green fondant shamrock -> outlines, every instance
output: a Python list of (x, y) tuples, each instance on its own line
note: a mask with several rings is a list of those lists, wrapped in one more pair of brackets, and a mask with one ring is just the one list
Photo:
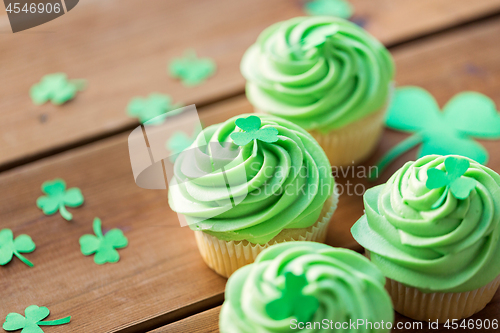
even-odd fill
[(47, 196), (42, 196), (37, 199), (37, 207), (41, 209), (47, 215), (51, 215), (59, 211), (64, 219), (70, 221), (74, 216), (66, 210), (66, 206), (74, 208), (82, 205), (84, 201), (84, 198), (79, 188), (71, 188), (67, 190), (65, 181), (61, 179), (56, 179), (52, 181), (47, 181), (42, 184), (42, 190)]
[(269, 127), (260, 129), (261, 125), (261, 121), (259, 117), (255, 116), (250, 116), (246, 118), (238, 118), (235, 122), (236, 126), (237, 126), (245, 132), (233, 132), (230, 136), (234, 143), (239, 146), (243, 146), (254, 140), (258, 140), (270, 143), (278, 141), (278, 130), (273, 127)]
[(30, 253), (34, 251), (36, 247), (30, 236), (23, 234), (14, 239), (13, 232), (9, 229), (4, 229), (0, 231), (0, 265), (5, 265), (11, 261), (14, 255), (20, 259), (24, 263), (30, 267), (35, 266), (30, 261), (19, 253)]
[(470, 166), (470, 162), (466, 159), (455, 157), (447, 157), (445, 160), (445, 165), (446, 171), (435, 168), (428, 169), (427, 174), (428, 178), (426, 182), (426, 187), (430, 189), (436, 189), (446, 187), (440, 198), (431, 208), (438, 208), (444, 201), (449, 191), (458, 199), (462, 200), (467, 198), (472, 190), (476, 187), (476, 180), (470, 178), (462, 177)]
[(196, 54), (192, 49), (185, 52), (184, 57), (174, 59), (169, 66), (169, 72), (172, 77), (181, 79), (182, 83), (187, 86), (194, 86), (203, 83), (206, 79), (214, 74), (216, 69), (216, 64), (211, 58), (198, 58)]
[(344, 0), (313, 0), (305, 3), (304, 8), (308, 15), (317, 15), (324, 16), (322, 15), (340, 17), (346, 19), (350, 18), (353, 14), (354, 9), (352, 5), (348, 1)]
[(50, 313), (49, 309), (45, 307), (39, 307), (36, 305), (30, 305), (25, 310), (25, 317), (17, 313), (9, 313), (3, 325), (3, 329), (7, 331), (14, 331), (22, 329), (21, 333), (43, 333), (43, 330), (38, 326), (54, 326), (59, 325), (66, 324), (70, 322), (71, 318), (70, 316), (61, 319), (49, 321), (43, 321)]
[(310, 320), (313, 315), (317, 310), (319, 306), (319, 301), (313, 296), (303, 294), (303, 290), (307, 283), (307, 278), (303, 275), (296, 276), (290, 272), (284, 274), (285, 284), (280, 297), (266, 304), (265, 308), (268, 315), (274, 320), (282, 320), (294, 316), (300, 322), (306, 322)]
[(66, 74), (62, 73), (55, 73), (53, 74), (45, 75), (40, 82), (32, 86), (30, 90), (30, 94), (33, 104), (40, 105), (50, 101), (54, 104), (59, 105), (64, 103), (74, 98), (77, 92), (82, 90), (85, 88), (86, 84), (85, 80), (68, 80)]
[[(453, 97), (445, 106), (441, 113), (437, 103), (431, 94), (422, 88), (409, 86), (397, 89), (389, 109), (386, 123), (389, 128), (414, 134), (393, 148), (377, 163), (380, 171), (400, 155), (417, 145), (422, 144), (417, 153), (417, 158), (427, 155), (435, 154), (440, 155), (459, 155), (467, 157), (485, 165), (488, 159), (488, 153), (482, 145), (471, 138), (490, 139), (500, 139), (500, 116), (493, 101), (485, 95), (474, 92), (463, 92)], [(375, 178), (373, 173), (370, 178)]]
[(181, 104), (172, 104), (172, 100), (170, 96), (158, 93), (151, 93), (147, 98), (137, 97), (133, 98), (129, 103), (127, 107), (128, 116), (137, 117), (140, 123), (147, 123), (149, 125), (158, 125), (163, 123), (168, 116), (176, 115), (182, 111)]
[(115, 263), (119, 261), (120, 257), (116, 249), (123, 248), (128, 245), (128, 241), (121, 230), (117, 229), (112, 229), (104, 235), (102, 234), (101, 221), (99, 218), (95, 218), (93, 224), (93, 229), (96, 236), (87, 234), (81, 237), (79, 241), (82, 254), (87, 256), (95, 253), (94, 260), (95, 264)]

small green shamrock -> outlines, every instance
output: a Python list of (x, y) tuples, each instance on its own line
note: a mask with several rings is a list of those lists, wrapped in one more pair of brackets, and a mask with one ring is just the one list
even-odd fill
[(87, 256), (95, 253), (94, 260), (96, 264), (114, 263), (118, 262), (120, 258), (119, 254), (115, 249), (125, 248), (128, 244), (128, 241), (121, 230), (117, 229), (112, 229), (103, 236), (101, 226), (101, 221), (99, 218), (95, 218), (93, 224), (93, 229), (96, 236), (87, 234), (81, 237), (79, 241), (82, 254)]
[(185, 132), (177, 131), (168, 139), (166, 143), (166, 148), (173, 153), (172, 154), (169, 159), (174, 162), (178, 155), (190, 146), (194, 141), (199, 133), (195, 133), (193, 137), (189, 137)]
[(14, 331), (22, 329), (21, 333), (43, 333), (43, 330), (38, 326), (53, 326), (66, 324), (70, 322), (71, 318), (70, 316), (61, 319), (49, 321), (43, 321), (50, 313), (49, 309), (45, 307), (39, 307), (36, 305), (30, 305), (25, 310), (25, 317), (17, 313), (9, 313), (6, 317), (6, 319), (3, 325), (3, 329), (7, 331)]
[(468, 197), (470, 193), (476, 186), (477, 181), (471, 178), (462, 177), (470, 166), (470, 162), (466, 159), (450, 156), (445, 159), (445, 165), (446, 171), (435, 168), (428, 169), (427, 172), (428, 178), (426, 182), (426, 187), (430, 189), (438, 189), (446, 186), (446, 188), (439, 200), (432, 206), (433, 209), (441, 206), (449, 191), (458, 199), (462, 200)]
[(84, 198), (79, 188), (71, 188), (67, 190), (65, 181), (61, 179), (55, 179), (52, 181), (46, 181), (41, 185), (42, 191), (48, 196), (42, 196), (37, 199), (37, 207), (41, 209), (47, 215), (51, 215), (59, 211), (62, 217), (68, 221), (72, 220), (73, 216), (66, 210), (66, 206), (74, 208), (82, 205), (84, 201)]
[[(485, 95), (474, 92), (463, 92), (454, 96), (445, 106), (441, 113), (437, 103), (431, 94), (422, 88), (409, 86), (398, 89), (389, 108), (386, 125), (392, 129), (413, 133), (413, 135), (401, 142), (389, 151), (377, 164), (379, 172), (396, 158), (417, 145), (422, 144), (417, 153), (417, 158), (428, 155), (459, 155), (467, 157), (484, 165), (488, 159), (488, 151), (481, 145), (471, 138), (490, 139), (500, 139), (500, 116), (493, 101)], [(369, 177), (374, 178), (374, 173)]]
[(127, 107), (127, 112), (129, 116), (136, 117), (138, 118), (139, 122), (143, 124), (147, 122), (148, 125), (158, 125), (163, 123), (168, 116), (172, 116), (182, 112), (181, 104), (172, 104), (172, 100), (170, 96), (158, 93), (151, 93), (147, 98), (137, 97), (133, 98), (129, 103)]
[(303, 290), (307, 283), (307, 278), (303, 275), (296, 276), (290, 272), (286, 272), (284, 276), (285, 278), (285, 284), (280, 297), (266, 304), (265, 308), (268, 315), (274, 320), (281, 320), (286, 319), (294, 315), (299, 322), (306, 322), (310, 320), (313, 315), (317, 310), (319, 306), (319, 301), (313, 296), (303, 294)]
[(50, 101), (54, 104), (59, 105), (73, 99), (78, 91), (84, 90), (86, 84), (86, 80), (68, 80), (65, 73), (55, 73), (53, 74), (45, 75), (40, 82), (32, 86), (30, 90), (30, 94), (33, 104), (40, 105)]
[(187, 86), (193, 86), (201, 84), (208, 78), (214, 74), (216, 70), (216, 64), (211, 58), (198, 58), (194, 50), (187, 50), (185, 53), (183, 58), (177, 58), (172, 61), (169, 66), (169, 72), (172, 77), (181, 79), (182, 83)]
[(30, 267), (35, 266), (30, 261), (19, 253), (30, 253), (34, 251), (36, 247), (30, 236), (23, 234), (14, 239), (13, 232), (9, 229), (4, 229), (0, 231), (0, 265), (5, 265), (11, 261), (14, 255), (20, 259), (24, 263)]
[(354, 10), (352, 5), (348, 1), (342, 0), (314, 0), (306, 3), (304, 7), (305, 12), (309, 15), (330, 16), (340, 17), (346, 19), (350, 18), (353, 14)]
[(270, 143), (278, 141), (278, 130), (273, 127), (269, 127), (260, 129), (261, 125), (261, 121), (259, 117), (253, 115), (246, 118), (238, 118), (235, 122), (236, 126), (237, 126), (245, 132), (233, 132), (230, 136), (234, 143), (239, 146), (244, 146), (250, 142), (254, 140), (259, 140), (265, 142)]

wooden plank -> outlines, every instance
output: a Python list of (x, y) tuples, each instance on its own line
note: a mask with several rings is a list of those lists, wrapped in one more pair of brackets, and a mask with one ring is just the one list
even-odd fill
[[(150, 328), (168, 323), (220, 304), (225, 282), (204, 265), (199, 255), (190, 230), (179, 227), (175, 214), (168, 209), (165, 191), (148, 191), (136, 187), (132, 178), (125, 134), (115, 137), (27, 165), (0, 174), (0, 188), (4, 189), (0, 202), (0, 219), (3, 228), (12, 228), (15, 234), (27, 233), (33, 237), (38, 247), (29, 257), (36, 265), (32, 270), (16, 260), (0, 270), (0, 318), (11, 312), (20, 312), (27, 306), (33, 304), (48, 306), (54, 315), (73, 315), (71, 332), (143, 332)], [(492, 20), (468, 29), (462, 29), (396, 49), (394, 53), (399, 70), (398, 82), (402, 84), (418, 84), (430, 90), (442, 104), (455, 93), (470, 87), (473, 81), (475, 90), (488, 94), (500, 106), (500, 64), (495, 60), (500, 51), (500, 44), (490, 42), (500, 34), (500, 21)], [(119, 264), (99, 266), (79, 253), (78, 239), (81, 235), (92, 232), (91, 221), (96, 216), (101, 217), (106, 228), (122, 227), (130, 242), (129, 247), (120, 251), (122, 258)], [(86, 198), (85, 206), (72, 210), (76, 220), (67, 223), (59, 215), (44, 217), (34, 204), (40, 193), (39, 187), (42, 181), (62, 176), (70, 186), (80, 186)], [(349, 228), (362, 213), (362, 197), (343, 195), (330, 227), (327, 244), (354, 248), (355, 244), (350, 235)], [(201, 112), (205, 124), (217, 123), (233, 115), (251, 111), (251, 107), (242, 96), (204, 108)], [(404, 136), (387, 130), (376, 156), (386, 151)], [(500, 172), (500, 156), (493, 154), (499, 148), (499, 141), (484, 143), (492, 155), (489, 166)], [(414, 156), (410, 153), (400, 158), (380, 180), (385, 181), (388, 175)], [(421, 67), (420, 71), (412, 69), (423, 60), (428, 67)], [(471, 63), (478, 69), (472, 72), (463, 67)], [(358, 179), (352, 180), (369, 186), (374, 185)], [(338, 181), (344, 185), (350, 177)], [(54, 332), (65, 330), (55, 327)]]
[[(0, 125), (0, 167), (7, 168), (89, 140), (132, 128), (136, 121), (127, 117), (124, 110), (131, 97), (157, 91), (172, 95), (175, 101), (201, 105), (243, 92), (244, 81), (239, 71), (239, 62), (245, 50), (253, 43), (264, 28), (275, 22), (304, 14), (302, 10), (302, 1), (276, 0), (235, 1), (229, 0), (185, 0), (149, 1), (147, 5), (140, 1), (123, 0), (119, 1), (83, 1), (72, 11), (60, 18), (25, 32), (11, 34), (7, 16), (0, 17), (0, 29), (2, 42), (0, 46), (0, 62), (4, 65), (3, 79), (0, 83), (0, 107), (2, 114)], [(500, 10), (500, 0), (429, 0), (411, 1), (389, 0), (353, 0), (358, 21), (385, 43), (390, 44), (481, 17)], [(78, 95), (75, 100), (61, 107), (51, 105), (35, 106), (31, 103), (28, 93), (30, 87), (45, 74), (64, 71), (72, 78), (84, 78), (88, 80), (88, 89)], [(218, 73), (205, 84), (189, 89), (166, 75), (167, 62), (183, 53), (186, 48), (195, 48), (201, 56), (211, 56), (218, 64)]]
[[(151, 331), (151, 333), (203, 333), (207, 332), (214, 333), (219, 332), (219, 317), (221, 306), (208, 310)], [(411, 333), (418, 333), (435, 332), (440, 333), (449, 332), (450, 330), (441, 325), (435, 328), (435, 326), (429, 327), (430, 323), (415, 321), (403, 316), (396, 312), (392, 333), (406, 332)], [(472, 320), (476, 323), (483, 322), (487, 319), (497, 319), (500, 312), (500, 289), (492, 301), (483, 310), (471, 317), (462, 321), (457, 322), (458, 325), (467, 323)], [(490, 327), (490, 330), (480, 329), (471, 329), (470, 332), (489, 332), (493, 331)]]

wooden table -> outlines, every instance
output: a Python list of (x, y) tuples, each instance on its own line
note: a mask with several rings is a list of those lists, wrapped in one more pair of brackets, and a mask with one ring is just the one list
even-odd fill
[[(180, 227), (175, 214), (167, 207), (167, 191), (139, 189), (134, 183), (128, 155), (127, 136), (138, 123), (126, 115), (125, 108), (131, 97), (156, 91), (170, 94), (175, 101), (196, 105), (205, 125), (220, 122), (233, 115), (253, 111), (244, 95), (244, 81), (238, 69), (242, 54), (264, 28), (275, 22), (304, 14), (299, 0), (261, 0), (245, 1), (223, 0), (191, 0), (147, 1), (121, 0), (84, 1), (63, 17), (28, 31), (12, 34), (5, 15), (0, 14), (0, 62), (2, 69), (0, 84), (0, 228), (12, 228), (16, 235), (24, 233), (31, 235), (38, 249), (28, 256), (36, 267), (29, 268), (16, 259), (0, 269), (0, 319), (10, 312), (21, 312), (30, 304), (50, 307), (53, 318), (72, 316), (70, 325), (46, 328), (46, 332), (218, 332), (218, 317), (226, 281), (206, 267), (199, 254), (191, 230)], [(389, 47), (397, 63), (397, 85), (417, 85), (428, 89), (442, 105), (455, 94), (464, 90), (473, 90), (489, 95), (500, 107), (500, 0), (351, 0), (357, 10), (354, 18)], [(106, 229), (121, 228), (129, 240), (129, 246), (120, 251), (120, 263), (99, 266), (79, 252), (79, 236), (92, 232), (92, 219), (97, 216), (101, 218)], [(34, 106), (29, 99), (28, 89), (44, 75), (59, 71), (66, 72), (72, 78), (88, 79), (88, 89), (64, 106)], [(43, 182), (58, 177), (65, 179), (69, 186), (81, 188), (86, 200), (82, 208), (72, 209), (74, 220), (67, 223), (60, 215), (46, 216), (34, 205)], [(200, 56), (211, 56), (218, 64), (217, 74), (202, 85), (188, 89), (166, 75), (167, 62), (187, 48), (194, 48)], [(362, 197), (343, 195), (328, 234), (327, 244), (361, 250), (348, 230), (363, 212)], [(365, 165), (371, 165), (406, 135), (387, 130), (375, 154)], [(500, 172), (500, 141), (484, 141), (490, 153), (489, 167)], [(500, 318), (500, 292), (491, 303), (473, 318)], [(399, 158), (382, 176), (380, 182), (384, 181), (406, 161), (414, 159), (415, 150)], [(374, 186), (363, 179), (338, 179), (340, 184), (353, 183)], [(398, 315), (397, 321), (409, 321)]]

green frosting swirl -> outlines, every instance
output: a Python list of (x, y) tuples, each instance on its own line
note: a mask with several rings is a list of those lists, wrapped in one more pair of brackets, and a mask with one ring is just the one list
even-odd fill
[[(258, 115), (261, 121), (261, 130), (272, 126), (278, 131), (278, 141), (269, 143), (254, 139), (236, 152), (236, 158), (230, 158), (228, 164), (216, 166), (214, 159), (219, 159), (221, 153), (216, 152), (221, 143), (225, 143), (230, 151), (238, 148), (229, 136), (233, 133), (242, 131), (235, 124), (236, 119), (254, 115), (240, 115), (220, 124), (211, 126), (203, 130), (188, 150), (189, 154), (181, 154), (174, 163), (174, 177), (179, 185), (173, 186), (169, 185), (169, 204), (174, 211), (184, 215), (191, 229), (200, 230), (226, 241), (246, 240), (252, 243), (265, 244), (284, 229), (299, 228), (307, 228), (316, 222), (326, 201), (333, 193), (334, 183), (329, 162), (324, 152), (312, 136), (300, 127), (280, 118), (268, 115)], [(226, 151), (222, 155), (231, 153)]]
[[(465, 199), (459, 200), (445, 187), (429, 190), (426, 185), (428, 169), (435, 168), (445, 171), (444, 162), (447, 156), (425, 156), (415, 162), (409, 162), (391, 177), (387, 183), (368, 190), (364, 195), (365, 214), (351, 229), (353, 236), (370, 254), (371, 259), (387, 277), (426, 292), (462, 292), (477, 289), (491, 282), (500, 272), (500, 175), (472, 160), (468, 169), (462, 177), (477, 180), (476, 186)], [(444, 201), (438, 208), (432, 208), (436, 202), (440, 202), (444, 191), (448, 191)]]
[(394, 76), (394, 65), (392, 57), (384, 46), (360, 27), (344, 19), (332, 17), (297, 17), (271, 26), (262, 32), (256, 43), (249, 48), (242, 59), (241, 72), (247, 80), (246, 93), (249, 100), (257, 109), (289, 120), (308, 130), (316, 130), (324, 132), (342, 127), (382, 108), (388, 99), (391, 82)]
[[(238, 270), (230, 277), (226, 286), (225, 301), (221, 309), (219, 326), (221, 333), (289, 332), (291, 324), (298, 318), (294, 313), (306, 311), (313, 305), (307, 322), (321, 322), (325, 319), (334, 323), (343, 323), (360, 319), (374, 323), (393, 323), (394, 316), (390, 298), (384, 288), (385, 278), (381, 273), (368, 259), (353, 251), (312, 242), (294, 242), (274, 245), (262, 252), (253, 263)], [(305, 298), (288, 305), (294, 310), (290, 316), (281, 312), (282, 319), (275, 319), (275, 314), (269, 311), (269, 305), (282, 295), (291, 293)], [(286, 284), (287, 273), (304, 277), (305, 285), (301, 291), (295, 284)], [(325, 331), (356, 332), (344, 326), (344, 329), (322, 330), (317, 328), (310, 330), (293, 329), (293, 331), (321, 332)], [(359, 329), (364, 332), (387, 332), (389, 329)], [(304, 301), (308, 298), (315, 298), (316, 302)]]

